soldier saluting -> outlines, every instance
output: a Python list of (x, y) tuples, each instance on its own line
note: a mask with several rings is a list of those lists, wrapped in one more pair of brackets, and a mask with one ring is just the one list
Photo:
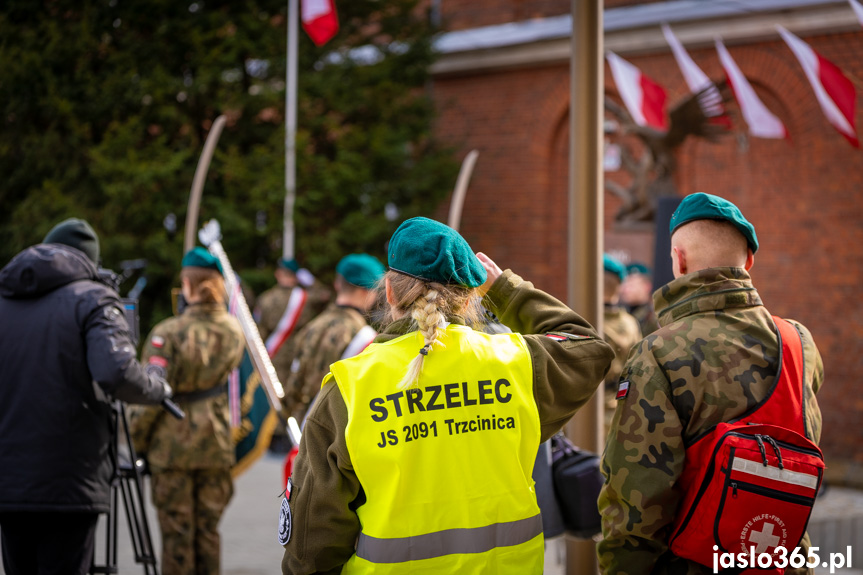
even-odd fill
[[(593, 394), (608, 368), (613, 352), (584, 319), (560, 302), (508, 270), (504, 272), (485, 254), (476, 254), (455, 230), (425, 217), (403, 221), (391, 239), (388, 252), (389, 269), (384, 279), (391, 321), (373, 344), (358, 356), (334, 363), (307, 417), (298, 455), (281, 512), (279, 540), (285, 546), (282, 573), (342, 572), (431, 573), (542, 573), (544, 549), (541, 518), (531, 473), (540, 442), (552, 437)], [(487, 334), (470, 327), (480, 316), (479, 299), (516, 333)]]

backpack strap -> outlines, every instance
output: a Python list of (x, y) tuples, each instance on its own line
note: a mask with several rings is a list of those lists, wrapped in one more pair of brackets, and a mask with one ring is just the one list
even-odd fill
[(779, 424), (806, 437), (804, 410), (804, 362), (801, 335), (790, 322), (773, 315), (780, 341), (780, 367), (776, 382), (770, 394), (759, 407), (742, 421), (756, 423), (770, 423)]

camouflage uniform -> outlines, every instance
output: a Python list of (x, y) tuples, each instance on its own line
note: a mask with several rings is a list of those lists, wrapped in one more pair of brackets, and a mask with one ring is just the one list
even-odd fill
[(642, 334), (637, 320), (620, 306), (606, 304), (604, 310), (603, 337), (605, 341), (611, 345), (615, 355), (605, 379), (605, 430), (609, 427), (616, 405), (615, 394), (617, 389), (616, 385), (631, 350), (641, 340)]
[(177, 420), (157, 408), (136, 408), (131, 415), (133, 440), (137, 452), (146, 454), (152, 473), (153, 504), (157, 507), (163, 542), (162, 571), (164, 575), (219, 574), (220, 540), (217, 528), (219, 520), (233, 493), (230, 470), (235, 458), (230, 428), (227, 392), (202, 399), (191, 397), (186, 401), (182, 395), (217, 389), (225, 383), (228, 375), (241, 361), (245, 341), (239, 324), (220, 304), (195, 304), (187, 307), (182, 315), (162, 321), (153, 329), (144, 346), (142, 361), (151, 369), (160, 369), (173, 388), (176, 401), (186, 414), (185, 420)]
[(365, 316), (355, 308), (331, 304), (324, 312), (305, 326), (297, 336), (297, 344), (294, 366), (285, 384), (286, 396), (284, 401), (287, 409), (298, 421), (302, 421), (310, 403), (320, 390), (324, 376), (329, 372), (331, 364), (339, 360), (354, 336), (367, 324)]
[[(686, 443), (721, 422), (737, 418), (764, 399), (773, 382), (779, 366), (779, 344), (772, 318), (763, 306), (747, 272), (740, 268), (712, 268), (681, 276), (654, 293), (661, 329), (643, 339), (630, 357), (620, 378), (630, 381), (628, 395), (618, 402), (601, 465), (606, 479), (599, 500), (604, 538), (597, 547), (602, 573), (671, 573), (675, 574), (712, 573), (712, 569), (676, 557), (667, 549), (667, 540), (682, 494), (675, 485), (683, 469)], [(805, 366), (805, 420), (807, 435), (817, 444), (821, 431), (821, 416), (815, 396), (823, 381), (823, 364), (808, 329), (792, 321), (802, 335)], [(809, 537), (800, 544), (806, 557)], [(806, 568), (785, 572), (804, 573)]]
[[(283, 344), (272, 359), (273, 365), (281, 382), (287, 381), (292, 363), (296, 352), (295, 347), (296, 335), (302, 327), (323, 311), (330, 299), (331, 295), (330, 291), (316, 281), (312, 286), (306, 288), (307, 298), (293, 332)], [(261, 337), (264, 342), (275, 330), (287, 307), (293, 288), (277, 285), (262, 293), (257, 299), (255, 310), (255, 316)]]

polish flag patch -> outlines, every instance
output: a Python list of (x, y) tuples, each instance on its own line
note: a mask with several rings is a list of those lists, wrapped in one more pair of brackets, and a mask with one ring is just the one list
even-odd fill
[(565, 341), (569, 339), (564, 336), (556, 334), (550, 333), (546, 334), (545, 335), (545, 336), (556, 341)]
[(164, 338), (160, 336), (153, 336), (151, 339), (151, 345), (156, 348), (161, 348), (164, 346), (165, 342)]
[(163, 357), (157, 356), (151, 356), (148, 361), (148, 363), (159, 367), (167, 367), (168, 363), (167, 359)]
[(619, 386), (615, 398), (617, 400), (625, 398), (627, 395), (629, 390), (629, 386), (630, 382), (627, 380), (619, 382)]

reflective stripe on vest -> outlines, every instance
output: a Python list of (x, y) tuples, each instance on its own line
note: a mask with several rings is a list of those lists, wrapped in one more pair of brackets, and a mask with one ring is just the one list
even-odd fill
[(475, 569), (499, 573), (541, 573), (543, 554), (541, 521), (531, 474), (539, 443), (539, 415), (533, 395), (533, 366), (523, 338), (517, 334), (485, 334), (457, 324), (444, 329), (426, 359), (417, 386), (401, 392), (397, 386), (424, 342), (417, 332), (369, 347), (364, 353), (330, 366), (348, 410), (346, 442), (353, 466), (367, 499), (357, 510), (362, 530), (356, 555), (346, 565), (343, 572), (403, 573), (425, 568), (431, 572), (470, 572)]
[(487, 552), (497, 547), (507, 547), (525, 543), (542, 533), (542, 522), (540, 514), (530, 518), (469, 529), (452, 529), (411, 537), (380, 539), (369, 536), (364, 533), (360, 535), (356, 552), (359, 557), (374, 563), (400, 563), (409, 561), (435, 558), (447, 554), (470, 554)]

